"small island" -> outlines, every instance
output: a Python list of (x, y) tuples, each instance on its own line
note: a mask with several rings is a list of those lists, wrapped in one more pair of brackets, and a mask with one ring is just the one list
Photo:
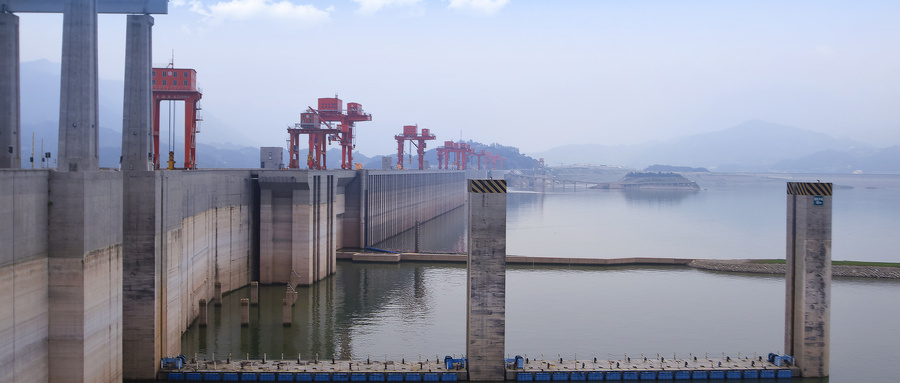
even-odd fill
[(696, 182), (692, 181), (677, 173), (665, 172), (630, 172), (617, 182), (611, 183), (599, 184), (591, 188), (602, 189), (650, 190), (665, 190), (696, 191), (701, 189)]

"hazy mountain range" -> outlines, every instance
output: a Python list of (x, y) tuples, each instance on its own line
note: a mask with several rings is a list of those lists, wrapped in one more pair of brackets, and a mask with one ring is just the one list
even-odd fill
[[(572, 144), (525, 156), (515, 148), (495, 144), (491, 145), (470, 142), (476, 150), (484, 149), (508, 157), (504, 167), (529, 168), (534, 159), (543, 158), (548, 166), (580, 164), (615, 165), (641, 169), (654, 164), (699, 167), (722, 172), (900, 173), (900, 146), (880, 148), (846, 138), (834, 138), (823, 133), (757, 120), (753, 120), (715, 132), (692, 135), (664, 141), (630, 145)], [(55, 158), (57, 149), (59, 94), (59, 65), (43, 60), (21, 63), (21, 84), (23, 167), (30, 167), (31, 137), (35, 137), (35, 158), (41, 151), (41, 139), (44, 146), (43, 151)], [(259, 148), (245, 145), (251, 140), (239, 130), (219, 120), (212, 114), (204, 111), (199, 142), (197, 148), (199, 166), (207, 168), (246, 168), (259, 167)], [(100, 80), (100, 161), (102, 167), (116, 167), (120, 157), (123, 85), (121, 81)], [(355, 152), (353, 162), (359, 162), (369, 169), (381, 169), (381, 156), (368, 157)], [(328, 156), (328, 168), (339, 169), (340, 149), (330, 149)], [(426, 160), (436, 167), (437, 159), (432, 147), (426, 154)], [(177, 161), (180, 167), (183, 156), (180, 143), (176, 142)], [(166, 152), (167, 136), (163, 133), (161, 148)], [(207, 129), (216, 131), (215, 136), (205, 136), (202, 132)], [(396, 161), (396, 153), (384, 153), (390, 156)], [(285, 151), (284, 162), (289, 162)]]
[(641, 168), (654, 164), (704, 167), (712, 171), (733, 172), (807, 172), (850, 173), (855, 171), (867, 173), (900, 173), (900, 146), (880, 148), (847, 138), (835, 138), (823, 133), (757, 120), (752, 120), (720, 131), (693, 135), (660, 142), (626, 146), (614, 146), (594, 144), (576, 144), (559, 147), (532, 156), (543, 158), (548, 165), (583, 163), (613, 165)]

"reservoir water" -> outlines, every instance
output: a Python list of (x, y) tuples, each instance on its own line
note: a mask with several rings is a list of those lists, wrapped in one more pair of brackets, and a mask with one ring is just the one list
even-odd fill
[[(784, 280), (782, 276), (717, 273), (682, 267), (570, 267), (512, 266), (507, 271), (507, 353), (537, 358), (622, 358), (628, 356), (728, 355), (733, 357), (783, 351)], [(336, 275), (310, 287), (300, 287), (292, 326), (281, 326), (281, 305), (285, 286), (262, 286), (260, 306), (252, 309), (250, 327), (239, 326), (239, 299), (248, 296), (247, 288), (226, 295), (222, 306), (211, 310), (209, 327), (192, 326), (183, 337), (183, 351), (187, 356), (251, 358), (315, 358), (413, 360), (465, 353), (465, 267), (461, 264), (408, 263), (391, 265), (339, 262)], [(578, 189), (545, 193), (513, 192), (508, 195), (508, 253), (516, 255), (607, 258), (642, 256), (698, 258), (784, 258), (785, 236), (785, 176), (714, 176), (694, 176), (704, 190), (687, 193), (639, 193)], [(832, 286), (830, 379), (794, 381), (865, 382), (896, 382), (900, 369), (895, 361), (900, 350), (900, 280), (837, 278)], [(900, 176), (841, 176), (798, 176), (789, 180), (835, 182), (834, 202), (832, 259), (899, 262), (897, 231), (900, 227)], [(424, 251), (457, 252), (465, 249), (463, 208), (421, 225), (420, 246)], [(414, 233), (407, 233), (378, 246), (409, 251), (415, 242)]]

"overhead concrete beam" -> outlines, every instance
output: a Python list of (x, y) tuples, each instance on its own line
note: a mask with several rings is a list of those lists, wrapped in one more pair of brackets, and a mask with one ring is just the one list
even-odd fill
[[(167, 0), (98, 0), (97, 5), (98, 13), (137, 14), (167, 14)], [(0, 0), (0, 12), (43, 13), (60, 13), (64, 12), (66, 0)]]

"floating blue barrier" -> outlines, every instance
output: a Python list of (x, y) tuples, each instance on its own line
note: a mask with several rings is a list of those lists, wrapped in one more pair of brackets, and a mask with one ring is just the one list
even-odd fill
[(281, 382), (285, 382), (286, 381), (290, 382), (294, 381), (294, 374), (290, 373), (279, 373), (277, 377), (277, 381)]
[(331, 378), (333, 382), (334, 381), (346, 382), (349, 381), (349, 375), (346, 373), (334, 373)]
[(618, 381), (618, 380), (622, 380), (623, 376), (624, 375), (620, 372), (609, 372), (605, 374), (605, 376), (607, 381), (613, 380)]
[(587, 380), (592, 381), (602, 381), (604, 377), (604, 376), (603, 372), (589, 372), (587, 375)]
[(759, 378), (764, 379), (772, 379), (776, 377), (775, 370), (760, 370), (759, 373)]
[(689, 371), (676, 371), (674, 374), (674, 379), (677, 380), (690, 380), (691, 378), (691, 372)]
[(219, 373), (215, 372), (209, 372), (204, 374), (204, 381), (214, 381), (216, 382), (221, 381), (221, 376)]
[(225, 373), (223, 374), (222, 375), (222, 381), (232, 382), (236, 382), (240, 380), (239, 378), (239, 374), (237, 373)]
[(367, 380), (367, 378), (365, 374), (361, 373), (354, 373), (350, 375), (350, 381), (355, 382), (363, 382)]
[(244, 382), (248, 381), (253, 382), (258, 381), (258, 377), (257, 377), (256, 373), (241, 373), (240, 380)]
[(650, 371), (645, 371), (640, 373), (640, 380), (656, 380), (656, 372)]
[(554, 372), (551, 377), (553, 381), (567, 381), (569, 378), (568, 373), (564, 372)]
[(531, 373), (523, 373), (521, 372), (517, 374), (517, 381), (523, 382), (527, 381), (529, 382), (534, 380), (533, 374)]
[(693, 372), (692, 373), (692, 379), (697, 380), (705, 380), (709, 379), (709, 375), (708, 372), (704, 371), (695, 371)]
[(788, 378), (788, 379), (792, 378), (792, 372), (789, 370), (778, 370), (776, 374), (776, 377), (780, 379), (784, 378)]
[(380, 373), (374, 373), (368, 375), (368, 379), (370, 382), (373, 381), (381, 382), (385, 381), (385, 377), (384, 374)]
[(660, 380), (674, 380), (674, 373), (671, 371), (659, 371), (657, 375), (657, 379)]
[(167, 378), (168, 381), (184, 381), (185, 379), (184, 375), (183, 373), (171, 372), (172, 373), (168, 373)]
[(759, 371), (755, 370), (745, 370), (742, 377), (745, 379), (757, 379), (761, 376), (759, 376)]
[(535, 373), (534, 380), (537, 381), (551, 381), (551, 374), (548, 372), (537, 372), (539, 373)]
[(582, 372), (572, 372), (569, 377), (570, 380), (575, 381), (582, 381), (586, 380), (586, 373)]
[(742, 372), (738, 370), (730, 370), (726, 371), (726, 378), (729, 379), (741, 379), (742, 377)]
[(640, 374), (637, 372), (633, 371), (629, 371), (627, 372), (623, 372), (622, 376), (622, 380), (631, 381), (635, 381), (640, 379)]
[(387, 376), (387, 381), (390, 382), (401, 382), (405, 379), (403, 379), (403, 375), (399, 373), (388, 373)]
[(259, 374), (259, 381), (264, 382), (272, 382), (276, 381), (276, 377), (274, 373), (263, 373)]
[(441, 376), (441, 381), (444, 382), (456, 382), (458, 378), (456, 373), (443, 373)]
[(193, 372), (189, 373), (185, 373), (185, 381), (191, 381), (195, 382), (198, 381), (202, 381), (202, 374), (197, 372)]
[(308, 382), (313, 380), (312, 375), (311, 373), (299, 373), (295, 375), (295, 380), (298, 381), (304, 381)]
[(710, 371), (709, 374), (709, 379), (725, 379), (726, 375), (725, 371)]
[(422, 380), (426, 382), (436, 382), (440, 381), (440, 377), (438, 373), (424, 373), (422, 377)]
[(331, 376), (327, 373), (315, 373), (313, 377), (314, 381), (319, 382), (324, 382), (331, 381)]
[(410, 382), (416, 382), (421, 381), (421, 375), (417, 373), (406, 373), (404, 379), (405, 381)]

